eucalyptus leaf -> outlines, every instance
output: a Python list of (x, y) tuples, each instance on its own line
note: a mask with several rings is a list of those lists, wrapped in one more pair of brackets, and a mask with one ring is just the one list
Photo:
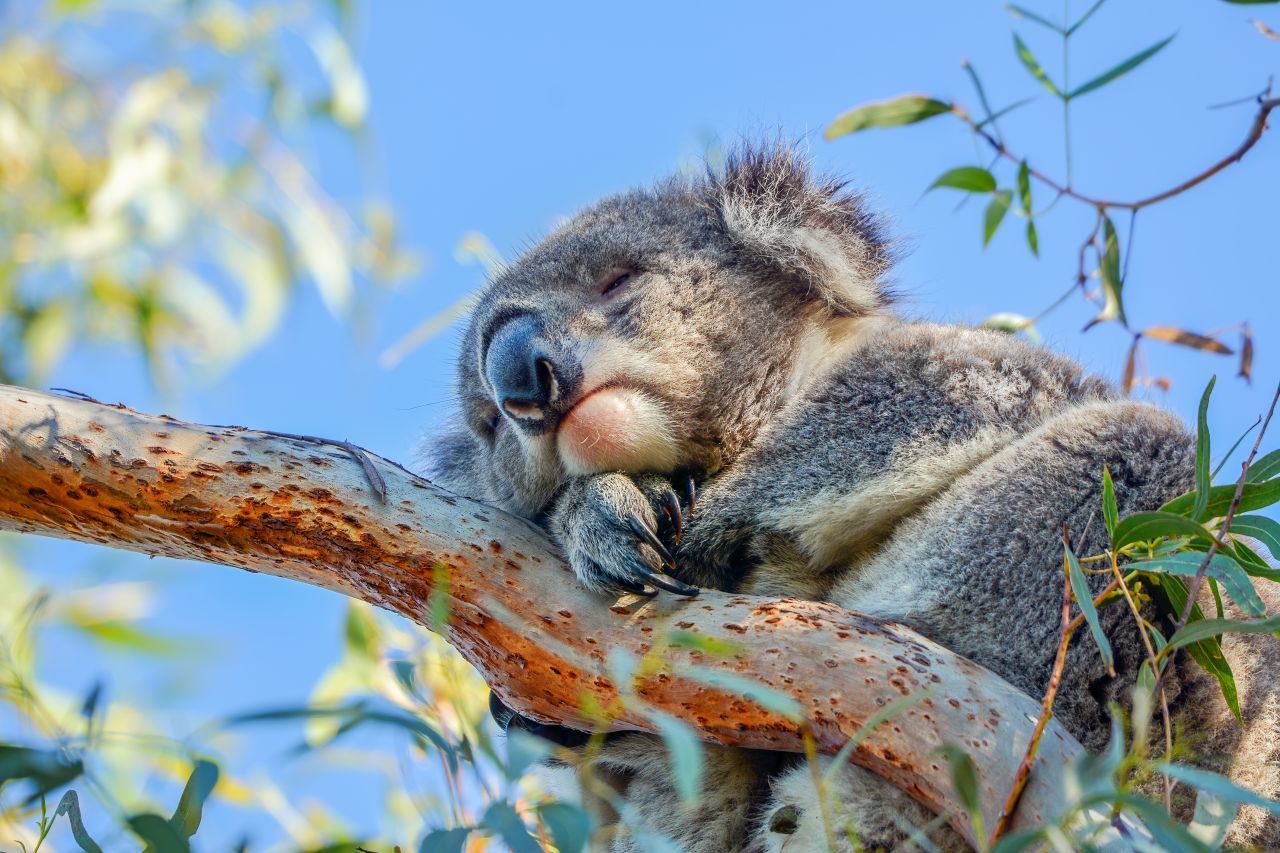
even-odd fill
[(1227, 633), (1280, 633), (1280, 614), (1260, 620), (1203, 619), (1191, 622), (1171, 637), (1168, 646), (1172, 648), (1179, 648)]
[(195, 763), (170, 822), (187, 838), (195, 836), (202, 819), (204, 805), (217, 783), (219, 772), (217, 765), (210, 761), (199, 759)]
[(1113, 534), (1114, 547), (1118, 550), (1135, 543), (1149, 541), (1163, 537), (1176, 537), (1187, 536), (1200, 541), (1207, 545), (1212, 542), (1212, 538), (1204, 526), (1185, 516), (1167, 512), (1155, 511), (1132, 514), (1119, 521)]
[(140, 814), (128, 818), (128, 824), (133, 833), (146, 842), (145, 853), (190, 853), (190, 847), (187, 838), (182, 833), (180, 829), (164, 818), (155, 814)]
[(1195, 468), (1196, 485), (1195, 500), (1191, 514), (1191, 518), (1200, 518), (1208, 504), (1210, 490), (1212, 486), (1210, 475), (1210, 434), (1207, 418), (1208, 408), (1212, 391), (1216, 382), (1216, 376), (1212, 376), (1202, 395), (1198, 410)]
[[(1195, 499), (1194, 493), (1185, 494), (1168, 502), (1159, 509), (1165, 512), (1171, 512), (1190, 516), (1202, 521), (1225, 516), (1233, 500), (1237, 488), (1236, 484), (1213, 486), (1209, 491), (1209, 499), (1204, 512), (1197, 516), (1191, 516)], [(1258, 482), (1246, 481), (1237, 510), (1238, 513), (1264, 508), (1280, 501), (1280, 477)]]
[(663, 713), (651, 710), (647, 713), (655, 724), (666, 746), (674, 777), (677, 791), (685, 804), (692, 806), (699, 801), (704, 764), (701, 741), (693, 730), (683, 721)]
[(981, 167), (965, 166), (951, 169), (941, 175), (929, 186), (928, 190), (940, 188), (952, 188), (969, 192), (982, 193), (994, 192), (997, 187), (996, 178), (986, 169)]
[(473, 831), (472, 827), (457, 827), (453, 828), (432, 830), (424, 837), (419, 847), (419, 853), (462, 853)]
[(539, 816), (545, 824), (558, 853), (581, 853), (585, 850), (591, 831), (591, 821), (589, 815), (580, 807), (569, 803), (555, 802), (539, 806), (537, 812)]
[(1250, 466), (1246, 475), (1246, 482), (1254, 483), (1264, 481), (1280, 475), (1280, 448), (1257, 458)]
[(480, 821), (480, 826), (498, 836), (513, 853), (543, 853), (541, 845), (529, 832), (523, 821), (511, 804), (501, 801), (491, 803)]
[(1109, 670), (1114, 670), (1114, 656), (1112, 648), (1099, 620), (1097, 611), (1092, 599), (1092, 595), (1083, 572), (1076, 556), (1070, 547), (1064, 545), (1066, 562), (1072, 591), (1089, 627), (1104, 663)]
[(824, 138), (830, 140), (870, 128), (900, 126), (916, 123), (952, 110), (952, 105), (938, 100), (918, 95), (907, 95), (883, 101), (866, 104), (855, 108), (839, 116), (824, 132)]
[(1065, 97), (1061, 90), (1050, 78), (1031, 51), (1016, 33), (1014, 37), (1015, 52), (1022, 63), (1029, 73), (1052, 93), (1061, 98)]
[(1075, 98), (1096, 90), (1135, 69), (1163, 49), (1175, 37), (1172, 35), (1132, 56), (1128, 59), (1073, 90), (1066, 98)]
[(1004, 219), (1012, 203), (1013, 193), (1007, 190), (1001, 190), (995, 194), (988, 204), (984, 214), (983, 233), (983, 246), (988, 245)]
[(1102, 510), (1105, 528), (1115, 548), (1121, 547), (1114, 544), (1116, 539), (1116, 532), (1118, 524), (1118, 510), (1113, 481), (1108, 467), (1104, 466), (1103, 474), (1102, 503)]
[[(1235, 560), (1219, 552), (1210, 560), (1205, 572), (1205, 577), (1211, 577), (1221, 583), (1236, 604), (1252, 616), (1264, 616), (1266, 608), (1244, 569)], [(1204, 561), (1204, 556), (1195, 552), (1189, 552), (1133, 562), (1128, 566), (1133, 570), (1183, 576), (1195, 576)]]
[(1206, 792), (1229, 802), (1255, 806), (1280, 816), (1280, 802), (1266, 798), (1254, 792), (1233, 783), (1227, 777), (1199, 768), (1168, 762), (1155, 763), (1152, 768), (1172, 779), (1184, 783), (1200, 791)]

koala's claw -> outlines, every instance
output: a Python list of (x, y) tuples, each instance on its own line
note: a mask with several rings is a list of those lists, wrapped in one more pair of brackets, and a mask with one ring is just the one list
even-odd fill
[(676, 564), (673, 557), (655, 533), (637, 516), (633, 514), (627, 517), (627, 523), (636, 536), (651, 547), (668, 567), (674, 568)]
[(661, 507), (673, 529), (673, 543), (679, 544), (683, 530), (683, 517), (678, 498), (673, 491), (668, 490), (664, 492), (660, 500)]

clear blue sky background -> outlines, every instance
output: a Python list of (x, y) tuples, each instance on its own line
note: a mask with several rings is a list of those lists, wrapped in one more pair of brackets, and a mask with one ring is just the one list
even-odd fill
[[(701, 151), (707, 137), (724, 141), (775, 133), (802, 141), (822, 168), (848, 175), (871, 193), (909, 249), (896, 274), (911, 315), (942, 321), (977, 322), (1000, 310), (1034, 315), (1069, 286), (1091, 213), (1065, 201), (1041, 222), (1041, 258), (1030, 257), (1016, 222), (982, 250), (978, 205), (957, 209), (955, 195), (922, 191), (945, 168), (987, 161), (958, 123), (944, 117), (914, 128), (871, 132), (827, 144), (820, 130), (840, 112), (858, 103), (914, 90), (976, 104), (959, 62), (966, 56), (978, 67), (996, 105), (1036, 96), (1002, 124), (1011, 145), (1049, 173), (1063, 173), (1060, 107), (1022, 70), (1011, 48), (1014, 27), (1058, 75), (1057, 37), (1008, 15), (997, 2), (846, 2), (822, 3), (481, 4), (369, 3), (361, 7), (360, 44), (372, 95), (371, 173), (400, 213), (407, 240), (431, 261), (422, 276), (380, 301), (369, 333), (356, 336), (327, 315), (312, 291), (304, 288), (275, 340), (215, 384), (157, 401), (134, 357), (116, 352), (80, 352), (49, 383), (187, 418), (346, 438), (397, 459), (447, 414), (454, 333), (441, 336), (388, 372), (375, 363), (380, 349), (481, 282), (479, 268), (455, 263), (452, 249), (466, 230), (480, 230), (508, 257), (563, 216), (605, 193), (654, 180)], [(1253, 116), (1250, 104), (1210, 112), (1206, 106), (1255, 93), (1280, 66), (1280, 43), (1264, 39), (1246, 20), (1253, 15), (1280, 29), (1275, 7), (1240, 7), (1215, 0), (1111, 1), (1075, 39), (1072, 75), (1078, 83), (1172, 32), (1178, 35), (1162, 54), (1121, 82), (1080, 100), (1073, 118), (1078, 188), (1119, 198), (1140, 197), (1178, 182), (1239, 145)], [(156, 561), (86, 547), (31, 541), (24, 562), (58, 587), (107, 572), (116, 579), (165, 577), (163, 607), (147, 624), (159, 632), (199, 638), (206, 649), (199, 670), (176, 683), (130, 661), (91, 654), (70, 639), (50, 636), (45, 658), (56, 684), (82, 691), (105, 672), (113, 692), (148, 703), (181, 734), (217, 714), (301, 701), (340, 646), (341, 598), (302, 586), (221, 568)], [(1140, 215), (1126, 301), (1132, 323), (1206, 330), (1250, 319), (1258, 342), (1254, 384), (1234, 379), (1235, 363), (1154, 343), (1146, 349), (1152, 372), (1174, 379), (1166, 404), (1190, 418), (1206, 380), (1220, 374), (1211, 420), (1223, 448), (1262, 411), (1280, 375), (1276, 248), (1280, 235), (1280, 137), (1274, 135), (1209, 184)], [(278, 764), (276, 750), (296, 736), (255, 738), (239, 766), (261, 766), (295, 795), (332, 799), (353, 825), (371, 827), (380, 791), (339, 773), (315, 774)], [(1111, 324), (1079, 333), (1095, 309), (1074, 298), (1041, 326), (1046, 342), (1114, 378), (1119, 374), (1128, 338)], [(336, 138), (311, 154), (322, 176), (342, 194), (357, 184), (347, 143)], [(213, 811), (205, 849), (217, 849), (236, 834), (242, 815)], [(1060, 3), (1027, 2), (1048, 16), (1061, 16)]]

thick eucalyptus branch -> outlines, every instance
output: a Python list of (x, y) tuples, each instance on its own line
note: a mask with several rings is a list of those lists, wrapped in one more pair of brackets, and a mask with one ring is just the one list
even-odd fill
[[(383, 459), (371, 458), (387, 489), (383, 500), (371, 489), (361, 464), (343, 449), (245, 429), (194, 425), (88, 401), (0, 385), (0, 527), (165, 556), (223, 564), (302, 581), (352, 596), (427, 625), (433, 593), (446, 599), (451, 619), (438, 628), (513, 709), (544, 721), (590, 727), (581, 709), (585, 696), (606, 707), (619, 695), (606, 661), (615, 648), (640, 657), (675, 629), (731, 643), (738, 652), (724, 657), (677, 647), (666, 651), (668, 665), (634, 686), (642, 703), (683, 720), (709, 742), (799, 752), (810, 734), (821, 752), (834, 753), (879, 709), (902, 696), (928, 690), (927, 697), (873, 731), (853, 753), (853, 761), (889, 780), (952, 822), (972, 843), (973, 831), (936, 750), (946, 742), (963, 747), (981, 770), (980, 796), (988, 827), (996, 821), (1039, 717), (1037, 703), (991, 673), (904, 628), (825, 604), (705, 592), (695, 599), (605, 599), (582, 589), (543, 531), (487, 505), (453, 495)], [(1039, 825), (1066, 803), (1062, 769), (1082, 748), (1055, 722), (1049, 722), (1038, 745), (1039, 760), (1022, 796), (1012, 827)], [(693, 667), (754, 680), (799, 702), (807, 719), (798, 720), (692, 675)], [(633, 702), (611, 724), (616, 730), (654, 730)]]

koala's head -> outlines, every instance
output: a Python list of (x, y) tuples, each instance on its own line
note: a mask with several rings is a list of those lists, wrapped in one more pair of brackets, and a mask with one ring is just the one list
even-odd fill
[(858, 197), (837, 181), (813, 178), (802, 158), (786, 147), (737, 153), (721, 171), (700, 179), (680, 179), (611, 197), (575, 216), (497, 276), (481, 295), (460, 349), (457, 389), (464, 425), (435, 446), (428, 464), (445, 484), (529, 516), (541, 511), (568, 477), (606, 471), (669, 473), (678, 469), (713, 471), (732, 459), (823, 363), (888, 303), (882, 280), (891, 251)]

